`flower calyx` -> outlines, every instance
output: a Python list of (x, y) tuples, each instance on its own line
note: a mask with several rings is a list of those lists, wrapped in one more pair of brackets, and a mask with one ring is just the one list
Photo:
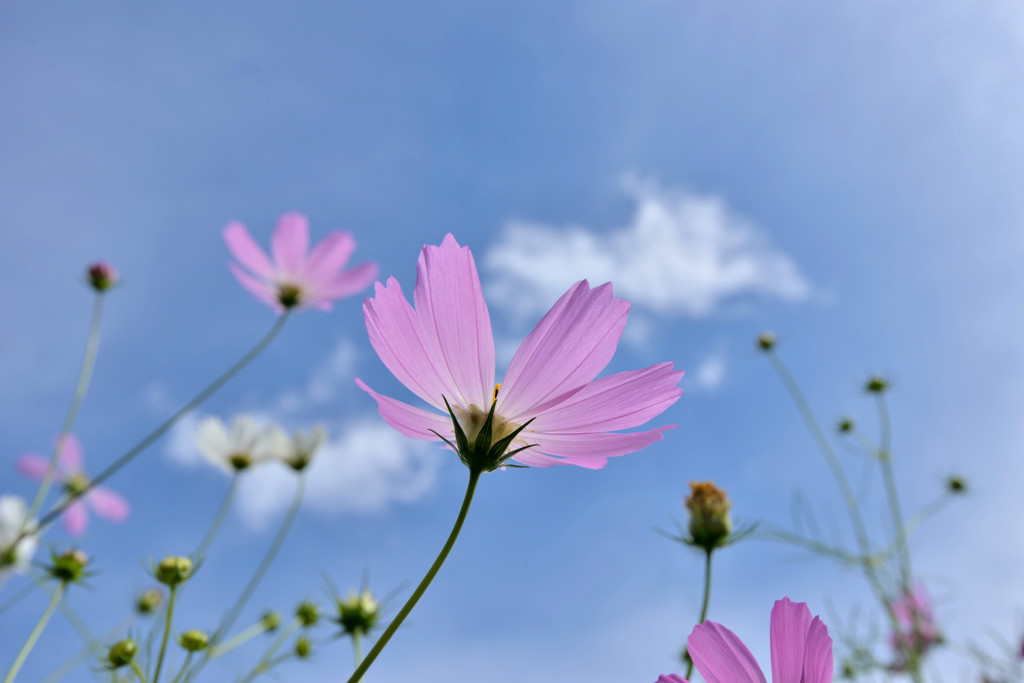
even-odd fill
[(495, 425), (496, 388), (495, 397), (486, 416), (473, 406), (467, 416), (470, 426), (470, 432), (468, 436), (446, 397), (442, 397), (453, 423), (455, 438), (455, 444), (436, 432), (432, 432), (440, 438), (459, 455), (461, 461), (473, 472), (489, 472), (504, 466), (507, 461), (518, 453), (536, 445), (530, 444), (508, 451), (509, 447), (516, 438), (535, 418), (531, 418), (521, 425), (517, 425), (501, 420), (496, 430)]

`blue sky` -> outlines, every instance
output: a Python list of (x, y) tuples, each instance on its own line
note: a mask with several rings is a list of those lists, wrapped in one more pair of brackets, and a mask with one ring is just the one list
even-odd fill
[[(443, 0), (432, 3), (218, 3), (56, 5), (10, 1), (0, 6), (0, 311), (0, 492), (32, 493), (12, 468), (18, 453), (43, 449), (57, 430), (77, 375), (90, 307), (80, 274), (86, 262), (105, 257), (120, 266), (124, 284), (110, 295), (95, 379), (77, 428), (93, 470), (128, 447), (258, 339), (274, 319), (232, 281), (220, 232), (229, 220), (242, 220), (264, 244), (278, 215), (294, 209), (309, 214), (315, 237), (343, 227), (358, 239), (357, 260), (372, 259), (411, 292), (418, 250), (451, 231), (476, 254), (504, 357), (567, 285), (578, 279), (609, 280), (635, 307), (611, 372), (671, 360), (686, 371), (684, 397), (655, 423), (679, 425), (663, 441), (596, 472), (565, 468), (488, 474), (452, 558), (367, 680), (650, 681), (668, 670), (700, 607), (700, 560), (651, 532), (677, 514), (688, 480), (711, 478), (730, 491), (738, 518), (786, 523), (795, 490), (842, 525), (827, 470), (752, 338), (768, 327), (825, 421), (850, 413), (873, 431), (873, 408), (858, 388), (871, 371), (891, 374), (897, 474), (910, 510), (931, 499), (951, 471), (969, 476), (973, 494), (940, 515), (913, 540), (918, 569), (938, 599), (940, 621), (952, 638), (984, 640), (989, 625), (1015, 639), (1021, 627), (1023, 548), (1017, 535), (1023, 400), (1020, 310), (1024, 163), (1024, 13), (1012, 2), (709, 3), (660, 0), (478, 3)], [(297, 528), (246, 617), (322, 595), (323, 571), (344, 589), (368, 572), (378, 596), (418, 580), (447, 534), (464, 486), (465, 470), (454, 457), (390, 433), (351, 378), (358, 375), (382, 392), (408, 397), (373, 356), (355, 296), (329, 314), (303, 313), (253, 367), (203, 407), (199, 414), (259, 413), (297, 428), (325, 422), (333, 437)], [(109, 483), (132, 500), (134, 515), (124, 527), (95, 523), (84, 541), (100, 573), (71, 603), (104, 630), (122, 619), (134, 591), (147, 585), (143, 558), (186, 552), (196, 545), (227, 484), (219, 473), (194, 461), (186, 424)], [(844, 614), (865, 597), (861, 579), (787, 548), (750, 541), (721, 554), (710, 615), (738, 632), (767, 663), (767, 611), (782, 594)], [(180, 627), (210, 627), (266, 547), (291, 490), (288, 477), (254, 474), (211, 557), (181, 603)], [(69, 626), (57, 618), (24, 669), (23, 680), (40, 680), (79, 645)], [(346, 645), (334, 642), (282, 680), (337, 681), (351, 666)], [(20, 604), (0, 625), (0, 661), (9, 661), (44, 602), (38, 594)], [(211, 669), (222, 679), (239, 673), (245, 658)]]

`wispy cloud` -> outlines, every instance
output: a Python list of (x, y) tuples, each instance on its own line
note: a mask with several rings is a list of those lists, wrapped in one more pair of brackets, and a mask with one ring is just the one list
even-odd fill
[(726, 373), (726, 364), (725, 357), (720, 354), (715, 354), (704, 359), (697, 367), (694, 373), (697, 386), (702, 389), (713, 392), (720, 388)]
[(357, 347), (349, 340), (343, 338), (337, 342), (329, 356), (318, 364), (311, 374), (302, 390), (291, 390), (286, 392), (279, 398), (272, 411), (292, 414), (327, 403), (337, 397), (340, 386), (351, 387), (354, 368), (358, 359)]
[(663, 188), (655, 183), (627, 177), (623, 187), (636, 201), (636, 210), (627, 225), (610, 231), (598, 231), (585, 226), (554, 226), (515, 220), (506, 225), (501, 236), (483, 258), (485, 270), (490, 276), (486, 284), (491, 302), (521, 316), (545, 311), (573, 282), (587, 277), (594, 285), (612, 280), (617, 294), (658, 314), (680, 314), (696, 317), (707, 316), (729, 299), (746, 295), (767, 295), (789, 300), (806, 299), (811, 289), (792, 259), (771, 245), (761, 229), (732, 210), (721, 198), (694, 194), (682, 189)]

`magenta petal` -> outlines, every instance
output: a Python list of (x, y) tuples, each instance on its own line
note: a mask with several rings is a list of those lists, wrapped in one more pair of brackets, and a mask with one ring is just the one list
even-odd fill
[(599, 458), (620, 456), (638, 451), (655, 442), (661, 440), (663, 431), (674, 428), (674, 424), (643, 432), (627, 433), (595, 433), (573, 434), (531, 433), (528, 428), (519, 437), (527, 443), (537, 443), (537, 451), (553, 455), (574, 457), (573, 464), (581, 464), (574, 458)]
[(657, 416), (681, 397), (683, 392), (677, 385), (684, 373), (673, 369), (671, 363), (661, 363), (645, 369), (618, 373), (592, 382), (562, 401), (552, 403), (541, 411), (530, 427), (540, 432), (583, 432), (612, 431), (636, 427)]
[(680, 676), (675, 674), (669, 675), (661, 675), (654, 683), (689, 683)]
[(268, 280), (274, 278), (274, 270), (264, 251), (253, 239), (243, 224), (234, 221), (223, 230), (223, 237), (232, 255), (244, 266), (255, 274)]
[(461, 247), (450, 233), (445, 236), (440, 247), (425, 245), (418, 260), (417, 281), (414, 293), (415, 310), (423, 340), (437, 368), (460, 393), (459, 402), (464, 406), (475, 405), (483, 409), (490, 407), (494, 388), (495, 354), (490, 320), (473, 257), (468, 247)]
[[(84, 468), (84, 456), (82, 447), (77, 437), (73, 434), (67, 434), (63, 440), (63, 444), (59, 446), (60, 453), (59, 460), (62, 471), (77, 472), (81, 472)], [(54, 447), (58, 449), (57, 438), (54, 441)]]
[(377, 393), (356, 377), (355, 383), (362, 389), (368, 393), (377, 401), (379, 413), (390, 426), (403, 434), (412, 438), (431, 440), (438, 440), (437, 436), (430, 431), (433, 430), (449, 439), (454, 441), (454, 431), (453, 424), (450, 418), (426, 411)]
[(295, 277), (301, 275), (309, 244), (309, 230), (307, 218), (303, 215), (298, 213), (287, 213), (280, 217), (271, 240), (271, 247), (278, 277)]
[[(707, 683), (766, 683), (764, 676), (750, 651), (734, 633), (716, 622), (707, 621), (694, 628), (688, 639), (689, 652), (697, 669), (702, 675)], [(776, 681), (776, 683), (791, 683), (788, 681)]]
[(333, 278), (335, 274), (345, 266), (356, 246), (355, 240), (350, 233), (338, 230), (334, 230), (314, 246), (306, 262), (304, 269), (304, 278), (311, 283), (327, 283)]
[(833, 642), (826, 627), (819, 617), (815, 617), (811, 623), (806, 638), (806, 649), (803, 670), (803, 677), (799, 679), (800, 683), (832, 683), (833, 677), (833, 655), (832, 648)]
[(78, 536), (83, 534), (86, 530), (88, 526), (88, 513), (82, 500), (76, 500), (67, 507), (63, 514), (62, 521), (65, 529), (71, 536)]
[(378, 272), (378, 265), (373, 262), (367, 262), (338, 274), (317, 290), (317, 294), (333, 299), (340, 298), (354, 294), (362, 290), (374, 281)]
[(274, 286), (263, 282), (249, 275), (234, 263), (229, 263), (228, 268), (242, 286), (262, 302), (272, 307), (276, 311), (281, 312), (283, 309), (278, 300), (277, 291)]
[(505, 376), (499, 398), (499, 410), (506, 416), (530, 417), (529, 410), (591, 381), (610, 361), (626, 323), (629, 303), (613, 297), (611, 285), (606, 284), (592, 290), (585, 280), (575, 285), (555, 303), (518, 349)]
[(785, 683), (789, 681), (800, 683), (804, 664), (807, 635), (812, 618), (810, 611), (806, 603), (794, 603), (785, 596), (782, 600), (776, 601), (772, 609), (770, 633), (772, 673), (774, 681)]
[[(570, 464), (567, 459), (546, 455), (532, 448), (520, 452), (512, 458), (519, 463), (533, 467), (547, 467)], [(518, 447), (517, 443), (514, 447)]]
[(40, 480), (44, 478), (48, 465), (49, 459), (41, 455), (35, 454), (23, 454), (16, 460), (16, 468), (19, 473), (33, 479)]
[(130, 507), (127, 501), (119, 494), (103, 487), (95, 487), (85, 495), (84, 499), (96, 514), (103, 519), (116, 523), (123, 522), (128, 516), (130, 512)]

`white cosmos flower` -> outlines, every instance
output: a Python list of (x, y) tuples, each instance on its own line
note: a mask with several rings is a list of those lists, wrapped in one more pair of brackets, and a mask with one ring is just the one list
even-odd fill
[(197, 430), (196, 441), (198, 448), (209, 461), (229, 474), (241, 471), (261, 462), (280, 457), (289, 449), (287, 436), (276, 426), (258, 428), (252, 419), (244, 414), (233, 417), (230, 432), (220, 418), (210, 417), (204, 419)]
[(304, 470), (309, 464), (317, 450), (322, 446), (328, 436), (324, 425), (316, 424), (308, 434), (298, 431), (294, 432), (283, 453), (279, 456), (283, 462), (297, 472)]
[[(37, 548), (38, 540), (35, 534), (28, 535), (12, 546), (22, 531), (26, 521), (27, 507), (25, 500), (19, 496), (9, 495), (0, 496), (0, 584), (1, 586), (11, 572), (24, 572), (28, 567), (29, 563)], [(34, 530), (35, 526), (34, 521), (29, 527)]]

